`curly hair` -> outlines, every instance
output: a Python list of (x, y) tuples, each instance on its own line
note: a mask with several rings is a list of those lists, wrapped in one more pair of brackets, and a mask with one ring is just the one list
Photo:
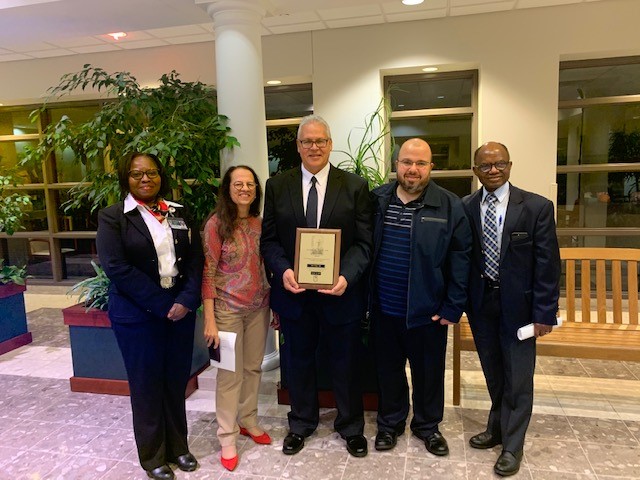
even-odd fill
[(250, 167), (245, 165), (231, 166), (226, 172), (218, 191), (218, 198), (216, 206), (214, 210), (209, 217), (215, 213), (219, 219), (218, 233), (223, 241), (232, 237), (238, 215), (237, 205), (233, 201), (230, 194), (232, 173), (237, 169), (244, 169), (250, 172), (253, 176), (256, 187), (256, 196), (249, 208), (249, 215), (256, 217), (260, 215), (260, 206), (262, 195), (262, 188), (258, 177), (254, 170)]

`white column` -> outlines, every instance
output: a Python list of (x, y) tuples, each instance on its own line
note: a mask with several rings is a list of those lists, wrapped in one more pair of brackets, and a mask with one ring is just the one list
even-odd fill
[[(243, 164), (252, 167), (260, 178), (263, 188), (269, 173), (268, 168), (268, 159), (261, 39), (261, 20), (266, 13), (259, 0), (195, 0), (196, 4), (202, 5), (213, 20), (215, 39), (217, 103), (219, 113), (228, 116), (232, 135), (238, 139), (240, 146), (223, 153), (221, 160), (222, 175), (230, 166)], [(266, 371), (275, 368), (279, 365), (279, 354), (275, 347), (276, 338), (273, 330), (269, 329), (262, 369)]]
[(216, 86), (218, 101), (218, 112), (228, 117), (232, 135), (238, 139), (241, 147), (236, 147), (223, 155), (221, 169), (223, 173), (232, 165), (246, 164), (253, 168), (264, 183), (268, 175), (268, 169), (263, 80), (261, 37), (261, 21), (265, 13), (258, 0), (195, 0), (204, 7), (213, 20), (215, 39), (216, 71)]

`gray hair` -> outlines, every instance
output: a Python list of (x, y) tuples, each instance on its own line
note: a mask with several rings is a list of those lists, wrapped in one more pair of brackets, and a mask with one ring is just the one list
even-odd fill
[(322, 117), (318, 115), (313, 114), (303, 117), (299, 125), (297, 133), (297, 138), (300, 139), (301, 129), (306, 125), (310, 123), (317, 123), (321, 125), (325, 128), (328, 138), (331, 139), (331, 133), (330, 128), (328, 124)]

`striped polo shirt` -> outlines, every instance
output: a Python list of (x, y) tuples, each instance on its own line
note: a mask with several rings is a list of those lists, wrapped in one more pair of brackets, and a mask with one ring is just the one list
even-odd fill
[(406, 317), (410, 259), (410, 243), (413, 214), (421, 205), (422, 197), (406, 204), (402, 203), (394, 191), (389, 205), (384, 216), (382, 238), (375, 270), (379, 304), (383, 314), (396, 317)]

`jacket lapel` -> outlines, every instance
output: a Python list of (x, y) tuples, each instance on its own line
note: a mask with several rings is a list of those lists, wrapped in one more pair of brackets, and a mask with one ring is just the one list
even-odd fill
[(131, 223), (149, 242), (153, 243), (153, 240), (149, 231), (138, 209), (137, 208), (126, 213), (125, 216)]
[(521, 191), (512, 185), (510, 185), (509, 200), (506, 213), (505, 222), (502, 233), (502, 237), (500, 255), (500, 263), (504, 260), (506, 252), (510, 244), (511, 234), (515, 229), (523, 209), (523, 197)]
[(291, 205), (296, 219), (296, 224), (301, 225), (306, 225), (306, 218), (304, 212), (303, 204), (302, 181), (302, 177), (301, 168), (299, 167), (290, 171), (291, 178), (288, 184), (288, 188)]
[(344, 181), (344, 176), (342, 171), (336, 168), (331, 165), (330, 168), (322, 211), (319, 227), (324, 228), (328, 221), (335, 206), (340, 191)]

